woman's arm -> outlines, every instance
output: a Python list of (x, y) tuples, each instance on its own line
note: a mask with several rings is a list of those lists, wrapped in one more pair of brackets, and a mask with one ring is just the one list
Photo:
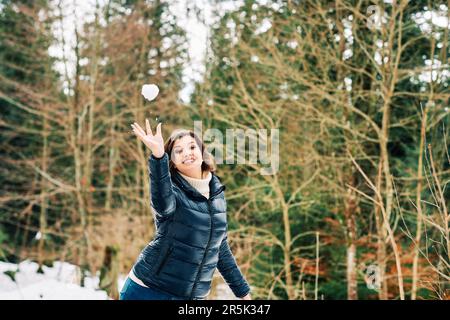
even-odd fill
[(250, 289), (249, 285), (243, 276), (240, 270), (232, 253), (227, 240), (228, 236), (226, 235), (222, 242), (220, 247), (219, 254), (218, 269), (221, 274), (228, 285), (235, 295), (236, 297), (248, 300), (250, 299)]
[(152, 207), (156, 213), (157, 217), (163, 218), (168, 216), (175, 211), (176, 201), (170, 176), (169, 167), (169, 159), (167, 153), (164, 152), (164, 142), (161, 131), (161, 123), (158, 124), (155, 135), (152, 134), (152, 131), (148, 120), (146, 118), (146, 132), (136, 122), (132, 125), (133, 131), (138, 138), (148, 147), (149, 147), (152, 153), (148, 161), (148, 167), (150, 180), (151, 194), (151, 199), (150, 199)]
[(167, 153), (165, 153), (161, 158), (157, 158), (152, 154), (149, 159), (148, 164), (151, 192), (151, 197), (150, 202), (157, 216), (164, 218), (170, 216), (175, 210), (176, 206), (176, 202), (169, 170), (169, 159)]

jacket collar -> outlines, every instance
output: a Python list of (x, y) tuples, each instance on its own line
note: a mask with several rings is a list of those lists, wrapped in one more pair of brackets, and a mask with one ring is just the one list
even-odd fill
[[(175, 184), (188, 195), (191, 199), (207, 201), (208, 199), (200, 193), (193, 187), (176, 171), (172, 179)], [(225, 185), (222, 184), (219, 177), (212, 172), (212, 176), (209, 183), (210, 191), (210, 200), (216, 196), (226, 189)]]

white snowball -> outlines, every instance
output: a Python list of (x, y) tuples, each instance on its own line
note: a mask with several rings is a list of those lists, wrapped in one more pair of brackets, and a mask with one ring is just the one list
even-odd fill
[(147, 100), (151, 101), (156, 98), (159, 92), (159, 87), (154, 84), (146, 84), (144, 85), (143, 85), (141, 93)]

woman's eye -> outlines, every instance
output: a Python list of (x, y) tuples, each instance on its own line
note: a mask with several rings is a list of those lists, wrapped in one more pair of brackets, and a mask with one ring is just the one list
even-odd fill
[(191, 149), (195, 149), (195, 145), (193, 145), (192, 144)]
[(181, 150), (176, 150), (175, 152), (176, 154), (180, 154), (181, 152)]

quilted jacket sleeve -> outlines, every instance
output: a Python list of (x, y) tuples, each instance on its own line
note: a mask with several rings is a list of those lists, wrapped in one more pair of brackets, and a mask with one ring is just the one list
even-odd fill
[(244, 278), (240, 270), (232, 253), (227, 240), (228, 236), (226, 235), (222, 242), (220, 247), (219, 254), (218, 269), (224, 279), (236, 297), (240, 298), (246, 296), (250, 292), (250, 288), (248, 283)]
[(169, 168), (169, 158), (166, 152), (163, 157), (157, 158), (152, 154), (149, 159), (148, 164), (150, 182), (151, 192), (151, 197), (150, 201), (152, 208), (153, 208), (157, 218), (167, 218), (175, 211), (176, 205), (176, 200), (170, 175)]

